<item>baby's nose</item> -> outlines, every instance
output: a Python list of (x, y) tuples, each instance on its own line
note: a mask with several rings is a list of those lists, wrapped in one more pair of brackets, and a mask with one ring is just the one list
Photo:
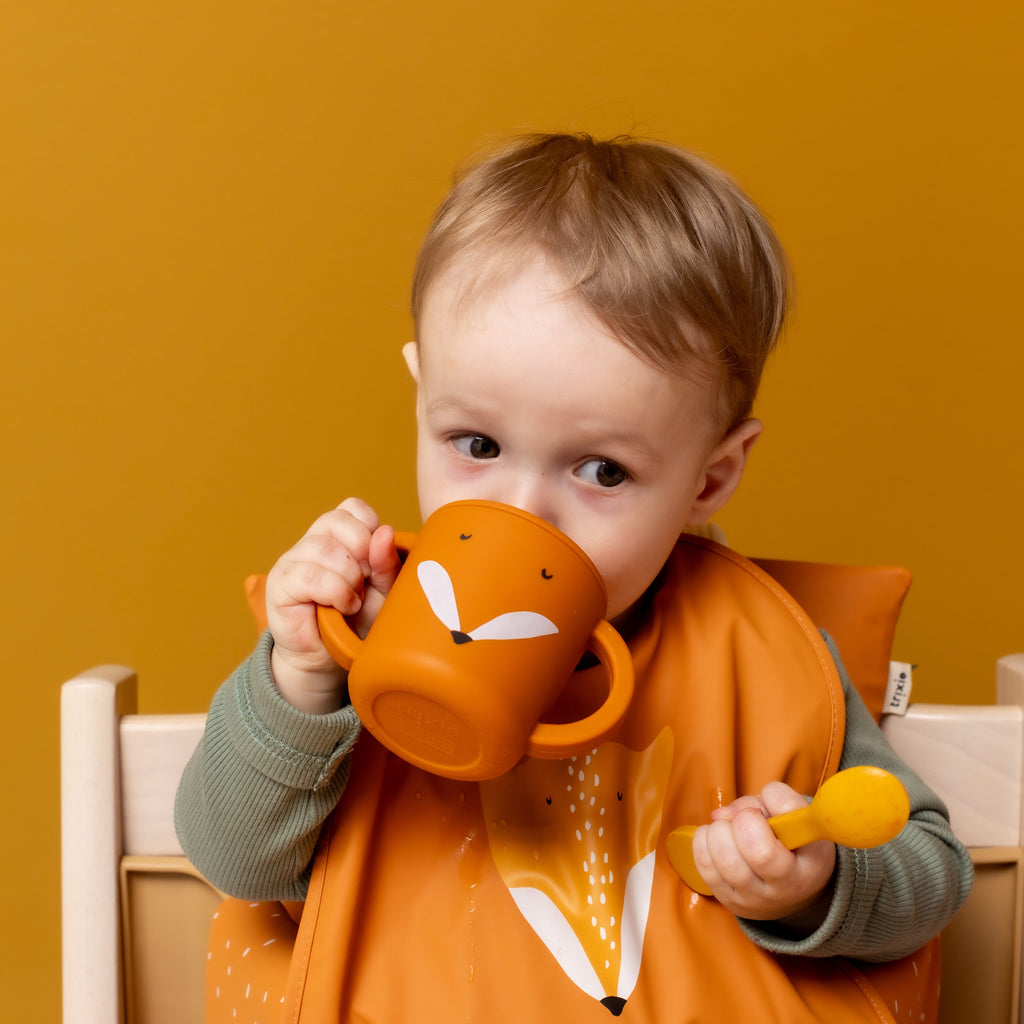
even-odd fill
[(558, 527), (558, 510), (555, 489), (550, 480), (544, 475), (531, 475), (517, 478), (504, 488), (505, 496), (495, 499), (528, 512)]

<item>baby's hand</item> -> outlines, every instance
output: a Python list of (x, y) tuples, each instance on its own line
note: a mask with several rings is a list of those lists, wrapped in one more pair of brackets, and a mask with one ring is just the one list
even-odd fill
[(339, 708), (345, 673), (334, 661), (321, 641), (316, 616), (316, 605), (332, 606), (349, 617), (354, 631), (365, 637), (400, 569), (393, 528), (380, 525), (376, 513), (362, 500), (350, 497), (335, 509), (320, 517), (300, 541), (280, 558), (268, 575), (266, 594), (268, 625), (275, 641), (270, 663), (277, 686), (283, 697), (297, 707), (311, 713), (326, 713)]
[(814, 842), (791, 852), (778, 840), (767, 821), (768, 817), (806, 806), (807, 800), (783, 782), (772, 782), (757, 796), (745, 796), (712, 813), (712, 823), (698, 829), (692, 842), (696, 866), (715, 897), (735, 915), (754, 920), (781, 920), (796, 917), (816, 904), (829, 887), (836, 861), (836, 846), (830, 841)]

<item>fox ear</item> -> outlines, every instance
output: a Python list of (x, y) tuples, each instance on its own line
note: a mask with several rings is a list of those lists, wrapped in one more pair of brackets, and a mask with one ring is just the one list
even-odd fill
[(703, 486), (692, 507), (686, 525), (697, 526), (704, 524), (726, 504), (739, 485), (751, 449), (763, 430), (761, 420), (747, 419), (728, 433), (711, 452), (703, 469)]
[(498, 639), (521, 640), (559, 633), (557, 626), (549, 619), (538, 613), (526, 611), (503, 613), (471, 631), (469, 635), (473, 640), (488, 639)]
[(427, 560), (420, 563), (417, 569), (417, 576), (431, 609), (440, 622), (449, 630), (460, 630), (460, 620), (453, 586), (448, 572), (436, 561)]

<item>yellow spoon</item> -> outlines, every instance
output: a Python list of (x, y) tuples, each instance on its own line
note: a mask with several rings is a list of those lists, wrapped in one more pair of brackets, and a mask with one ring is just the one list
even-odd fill
[[(811, 842), (824, 839), (852, 848), (867, 848), (879, 845), (895, 837), (909, 818), (909, 799), (903, 784), (892, 774), (880, 768), (869, 766), (858, 766), (840, 772), (827, 779), (808, 806), (767, 819), (775, 834), (788, 849), (792, 850)], [(667, 840), (668, 856), (673, 867), (689, 887), (704, 895), (712, 895), (694, 864), (692, 842), (697, 826), (683, 826), (672, 831)]]

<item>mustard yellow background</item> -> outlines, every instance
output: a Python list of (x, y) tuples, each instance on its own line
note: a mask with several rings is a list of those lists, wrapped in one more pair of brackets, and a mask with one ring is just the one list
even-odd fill
[(767, 378), (759, 411), (768, 425), (741, 493), (722, 520), (735, 547), (758, 555), (908, 565), (916, 574), (894, 653), (918, 664), (915, 696), (937, 701), (990, 701), (994, 658), (1022, 647), (1021, 289), (1022, 7), (1017, 0), (548, 0), (355, 3), (165, 0), (5, 1), (0, 8), (0, 406), (3, 675), (4, 1019), (54, 1022), (59, 1016), (58, 689), (62, 679), (100, 661), (137, 667), (144, 712), (198, 710), (255, 639), (239, 589), (245, 573), (266, 569), (323, 509), (356, 492), (400, 527), (416, 527), (410, 394), (398, 350), (410, 334), (406, 292), (418, 239), (457, 162), (491, 137), (529, 128), (579, 128), (602, 134), (633, 130), (690, 145), (730, 169), (768, 211), (793, 259), (799, 297), (785, 344)]

